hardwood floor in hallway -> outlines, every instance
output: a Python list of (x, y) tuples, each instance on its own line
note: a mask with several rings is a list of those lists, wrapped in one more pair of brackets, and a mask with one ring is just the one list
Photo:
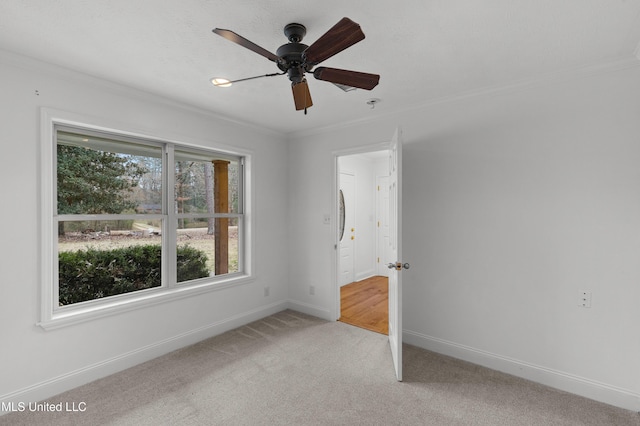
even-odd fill
[(349, 284), (341, 287), (340, 291), (341, 299), (341, 316), (339, 321), (363, 328), (386, 335), (388, 334), (388, 278), (383, 276), (375, 276), (367, 279)]

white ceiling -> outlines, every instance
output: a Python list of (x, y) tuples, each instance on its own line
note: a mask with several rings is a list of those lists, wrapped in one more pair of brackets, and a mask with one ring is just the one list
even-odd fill
[[(378, 0), (267, 1), (243, 0), (119, 0), (97, 1), (59, 0), (1, 0), (0, 5), (0, 48), (154, 93), (228, 117), (286, 133), (366, 119), (444, 99), (544, 78), (556, 73), (640, 57), (640, 0), (406, 0), (393, 2)], [(227, 89), (213, 87), (208, 81), (213, 76), (237, 79), (279, 71), (274, 63), (211, 32), (214, 27), (230, 29), (270, 51), (287, 42), (281, 28), (294, 21), (308, 27), (304, 43), (309, 45), (345, 16), (360, 24), (366, 39), (325, 61), (322, 65), (380, 74), (380, 85), (371, 91), (359, 90), (346, 93), (326, 81), (308, 80), (314, 105), (306, 114), (295, 111), (289, 82), (284, 75), (239, 83)], [(383, 100), (373, 109), (365, 102), (372, 97)]]

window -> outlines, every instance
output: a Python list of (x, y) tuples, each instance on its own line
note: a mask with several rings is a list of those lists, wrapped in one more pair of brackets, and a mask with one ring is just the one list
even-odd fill
[[(52, 198), (44, 204), (47, 218), (43, 218), (43, 229), (49, 231), (50, 246), (43, 248), (44, 264), (52, 268), (43, 271), (42, 325), (46, 328), (111, 311), (115, 311), (198, 291), (206, 291), (231, 285), (248, 277), (246, 249), (245, 176), (246, 156), (148, 138), (49, 119), (43, 123), (43, 164), (52, 164), (43, 168), (44, 198)], [(49, 175), (51, 184), (46, 184)]]
[[(239, 234), (241, 230), (243, 205), (241, 196), (242, 158), (212, 158), (210, 154), (191, 151), (175, 150), (175, 193), (174, 200), (177, 225), (177, 246), (192, 245), (206, 253), (208, 261), (207, 268), (214, 275), (220, 275), (236, 273), (241, 270), (242, 262)], [(178, 269), (177, 281), (182, 282), (189, 279), (185, 272)]]

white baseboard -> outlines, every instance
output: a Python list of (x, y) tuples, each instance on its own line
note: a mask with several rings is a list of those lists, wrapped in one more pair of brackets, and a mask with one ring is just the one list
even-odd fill
[(329, 310), (315, 306), (302, 302), (289, 299), (287, 306), (290, 309), (298, 311), (305, 314), (313, 316), (330, 321), (334, 321), (337, 319), (333, 317), (333, 313)]
[(403, 330), (403, 342), (438, 353), (466, 361), (529, 380), (604, 403), (633, 411), (640, 412), (640, 394), (614, 386), (522, 361), (480, 350), (474, 348), (407, 330)]
[(356, 274), (355, 279), (356, 282), (364, 280), (372, 277), (376, 275), (374, 270), (370, 270), (362, 272)]
[[(17, 404), (41, 401), (66, 391), (117, 372), (121, 371), (165, 354), (263, 318), (289, 308), (286, 300), (258, 308), (187, 332), (88, 366), (7, 394), (0, 396), (0, 405), (5, 406), (17, 406)], [(0, 410), (0, 416), (7, 413)]]

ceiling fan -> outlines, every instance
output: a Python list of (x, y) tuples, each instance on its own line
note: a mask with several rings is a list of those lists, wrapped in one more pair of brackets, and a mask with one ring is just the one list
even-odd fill
[(217, 28), (212, 31), (228, 40), (240, 45), (273, 61), (282, 72), (251, 77), (232, 81), (213, 79), (213, 84), (219, 86), (227, 86), (233, 83), (263, 77), (267, 77), (287, 74), (291, 83), (296, 110), (304, 110), (306, 114), (308, 108), (313, 105), (305, 76), (306, 72), (313, 72), (315, 79), (331, 82), (341, 87), (356, 88), (371, 90), (378, 84), (380, 75), (327, 67), (318, 67), (313, 70), (316, 65), (364, 39), (365, 35), (358, 24), (345, 17), (309, 46), (300, 42), (306, 34), (306, 28), (302, 24), (294, 23), (289, 24), (284, 27), (284, 33), (290, 42), (279, 47), (274, 54), (230, 30)]

